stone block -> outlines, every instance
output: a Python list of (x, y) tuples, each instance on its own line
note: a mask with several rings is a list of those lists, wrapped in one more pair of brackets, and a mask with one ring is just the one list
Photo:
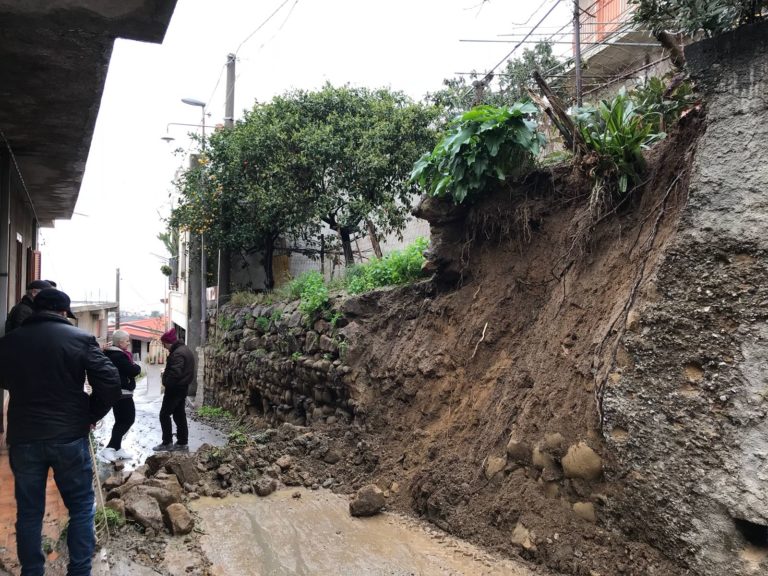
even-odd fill
[(357, 517), (361, 517), (372, 516), (380, 513), (385, 505), (386, 501), (383, 491), (374, 485), (367, 485), (360, 489), (356, 494), (354, 498), (349, 505), (350, 515)]
[(571, 478), (578, 478), (590, 481), (598, 480), (602, 474), (602, 459), (597, 453), (584, 442), (580, 442), (577, 444), (570, 446), (565, 456), (562, 460), (563, 469), (566, 477)]
[(200, 480), (200, 476), (195, 465), (195, 458), (192, 456), (173, 456), (166, 464), (166, 469), (171, 473), (175, 475), (179, 483), (184, 484), (189, 483), (195, 486)]
[(182, 504), (176, 503), (169, 506), (166, 510), (166, 515), (171, 532), (174, 535), (185, 535), (190, 533), (194, 527), (194, 519), (187, 508)]

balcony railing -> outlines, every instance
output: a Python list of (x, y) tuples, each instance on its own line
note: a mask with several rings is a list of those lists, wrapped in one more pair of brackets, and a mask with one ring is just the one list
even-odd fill
[(581, 35), (581, 42), (588, 46), (594, 43), (602, 42), (612, 34), (624, 27), (629, 20), (633, 6), (628, 4), (628, 0), (594, 0), (581, 3), (582, 11), (580, 19)]

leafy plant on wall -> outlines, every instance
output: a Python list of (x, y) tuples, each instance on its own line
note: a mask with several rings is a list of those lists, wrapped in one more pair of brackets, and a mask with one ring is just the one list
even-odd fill
[(416, 163), (411, 174), (411, 179), (430, 195), (435, 197), (450, 196), (456, 204), (474, 200), (491, 184), (508, 178), (519, 179), (533, 168), (535, 158), (545, 144), (545, 138), (537, 129), (537, 124), (533, 117), (538, 111), (531, 102), (518, 102), (507, 107), (479, 106), (463, 114), (453, 122), (448, 134), (441, 139), (431, 153), (424, 154)]

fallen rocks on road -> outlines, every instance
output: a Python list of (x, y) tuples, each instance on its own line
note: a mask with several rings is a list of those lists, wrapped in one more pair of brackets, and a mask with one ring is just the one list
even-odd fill
[(374, 485), (367, 485), (358, 490), (354, 498), (350, 503), (349, 508), (351, 515), (357, 517), (364, 517), (376, 515), (382, 511), (386, 503), (384, 493), (381, 489)]

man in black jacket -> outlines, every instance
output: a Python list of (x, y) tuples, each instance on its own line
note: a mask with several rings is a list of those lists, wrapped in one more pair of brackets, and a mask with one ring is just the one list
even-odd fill
[[(46, 485), (49, 469), (53, 468), (55, 481), (70, 515), (67, 539), (70, 558), (68, 576), (89, 576), (95, 543), (93, 528), (94, 514), (94, 497), (91, 459), (89, 453), (88, 434), (97, 421), (103, 417), (120, 397), (120, 378), (117, 370), (100, 349), (94, 337), (70, 324), (66, 316), (72, 317), (69, 296), (53, 288), (40, 290), (35, 299), (35, 313), (20, 327), (0, 339), (0, 386), (10, 391), (8, 437), (11, 467), (15, 478), (17, 551), (24, 576), (44, 576), (45, 560), (41, 545), (41, 532), (45, 506)], [(92, 391), (90, 396), (84, 391), (86, 376)]]
[(17, 328), (29, 317), (34, 313), (34, 300), (37, 294), (43, 289), (54, 287), (48, 281), (40, 280), (34, 280), (27, 287), (27, 291), (18, 304), (15, 305), (8, 314), (5, 324), (5, 334)]
[[(195, 360), (192, 351), (185, 345), (179, 341), (175, 329), (170, 329), (161, 336), (161, 343), (170, 353), (166, 361), (166, 367), (162, 376), (162, 381), (165, 391), (159, 417), (162, 431), (162, 442), (153, 448), (154, 451), (188, 451), (188, 429), (185, 409), (185, 405), (188, 388), (195, 378)], [(177, 442), (173, 444), (171, 416), (177, 427)]]

